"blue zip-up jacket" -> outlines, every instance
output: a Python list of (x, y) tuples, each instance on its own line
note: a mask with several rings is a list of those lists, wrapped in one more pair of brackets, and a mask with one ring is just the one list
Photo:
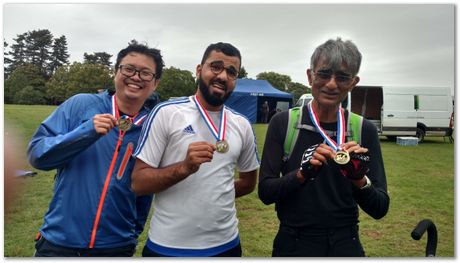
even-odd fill
[[(41, 123), (31, 140), (28, 147), (28, 159), (32, 166), (38, 169), (47, 170), (57, 169), (57, 174), (55, 178), (54, 195), (44, 219), (44, 225), (40, 228), (40, 232), (43, 237), (54, 244), (74, 248), (114, 248), (137, 243), (137, 238), (142, 231), (147, 218), (153, 195), (137, 197), (131, 189), (131, 174), (135, 160), (131, 156), (131, 152), (136, 148), (141, 129), (142, 121), (150, 110), (143, 108), (135, 118), (134, 123), (124, 136), (120, 136), (118, 127), (113, 128), (107, 135), (101, 135), (96, 132), (93, 123), (93, 117), (97, 114), (108, 113), (115, 114), (114, 99), (107, 91), (100, 94), (79, 94), (72, 97), (59, 106), (50, 116)], [(112, 161), (114, 162), (112, 173), (108, 175)], [(117, 143), (121, 142), (120, 147), (116, 153)], [(117, 155), (116, 160), (112, 159)]]

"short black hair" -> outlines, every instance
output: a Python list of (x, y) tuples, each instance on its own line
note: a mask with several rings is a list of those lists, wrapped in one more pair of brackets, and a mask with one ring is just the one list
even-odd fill
[(139, 43), (135, 40), (131, 40), (131, 41), (127, 47), (123, 49), (118, 53), (116, 62), (115, 67), (115, 72), (118, 70), (121, 60), (125, 57), (131, 52), (135, 52), (138, 53), (143, 54), (152, 58), (153, 58), (154, 61), (156, 65), (155, 79), (160, 79), (163, 70), (164, 64), (160, 50), (153, 48), (149, 48), (148, 45)]
[(201, 63), (202, 66), (212, 51), (216, 51), (221, 52), (228, 56), (235, 56), (239, 58), (240, 62), (240, 69), (241, 67), (241, 56), (240, 52), (237, 48), (232, 45), (228, 43), (218, 42), (219, 43), (215, 43), (208, 46), (203, 56)]

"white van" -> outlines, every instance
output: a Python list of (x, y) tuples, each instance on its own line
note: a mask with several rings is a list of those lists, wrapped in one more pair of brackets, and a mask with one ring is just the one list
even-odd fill
[(406, 87), (356, 86), (351, 93), (351, 111), (363, 116), (373, 122), (377, 127), (380, 135), (384, 135), (391, 139), (395, 139), (398, 136), (417, 136), (420, 143), (426, 136), (452, 136), (452, 122), (450, 121), (453, 116), (453, 103), (450, 89), (443, 87)]

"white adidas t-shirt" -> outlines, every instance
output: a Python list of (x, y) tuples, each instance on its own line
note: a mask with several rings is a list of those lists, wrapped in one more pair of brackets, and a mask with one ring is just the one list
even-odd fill
[[(197, 172), (162, 192), (156, 194), (153, 202), (154, 210), (150, 225), (149, 239), (154, 243), (165, 247), (183, 249), (205, 249), (225, 244), (237, 237), (238, 233), (238, 220), (236, 216), (234, 181), (234, 171), (236, 166), (239, 172), (248, 172), (258, 169), (259, 163), (255, 138), (252, 128), (248, 120), (239, 114), (230, 110), (226, 107), (227, 121), (225, 140), (229, 143), (229, 151), (225, 153), (219, 153), (215, 150), (212, 162), (202, 164)], [(190, 97), (164, 103), (155, 108), (146, 121), (140, 140), (139, 146), (134, 155), (152, 167), (161, 168), (184, 160), (190, 143), (200, 141), (215, 143), (216, 139), (211, 132), (199, 112), (192, 97)], [(208, 112), (216, 127), (219, 127), (221, 112)]]

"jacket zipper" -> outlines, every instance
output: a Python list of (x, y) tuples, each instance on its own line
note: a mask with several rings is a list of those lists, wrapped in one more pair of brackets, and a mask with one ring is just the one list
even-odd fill
[(110, 181), (111, 175), (113, 172), (114, 166), (115, 166), (119, 151), (123, 140), (124, 134), (123, 132), (119, 131), (119, 135), (117, 145), (115, 149), (114, 153), (105, 181), (103, 188), (102, 194), (100, 199), (96, 215), (93, 226), (89, 248), (94, 248), (95, 238), (96, 240), (96, 234), (103, 206), (108, 188)]

